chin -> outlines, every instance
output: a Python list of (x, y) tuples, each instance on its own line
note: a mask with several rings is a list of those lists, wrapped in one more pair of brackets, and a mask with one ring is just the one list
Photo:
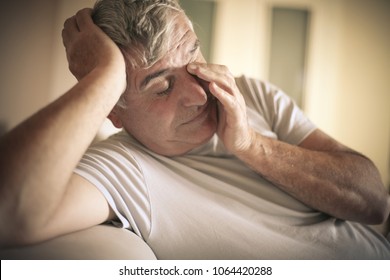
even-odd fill
[(215, 133), (215, 130), (210, 130), (210, 131), (199, 133), (193, 136), (189, 135), (180, 140), (168, 141), (165, 144), (158, 147), (149, 147), (150, 150), (161, 155), (170, 157), (183, 155), (196, 148), (202, 145), (207, 143), (212, 137)]
[(181, 131), (180, 135), (174, 135), (174, 137), (165, 140), (165, 141), (160, 138), (159, 142), (150, 143), (150, 145), (145, 145), (152, 151), (158, 154), (171, 157), (175, 156), (179, 156), (185, 154), (190, 151), (202, 145), (207, 143), (213, 136), (216, 132), (217, 126), (217, 122), (210, 118), (206, 123), (196, 129)]

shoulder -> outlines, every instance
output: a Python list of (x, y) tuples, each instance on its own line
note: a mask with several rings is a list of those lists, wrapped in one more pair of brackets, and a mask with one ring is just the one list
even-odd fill
[(243, 94), (248, 92), (252, 92), (263, 94), (268, 94), (280, 91), (280, 88), (270, 82), (265, 80), (252, 77), (246, 75), (236, 76), (235, 79), (236, 83), (238, 87), (242, 92)]
[(290, 102), (291, 100), (280, 88), (273, 84), (269, 82), (264, 80), (243, 75), (235, 78), (236, 84), (244, 98), (248, 106), (259, 111), (269, 110), (271, 107), (275, 107), (280, 100), (287, 99), (283, 102)]
[(119, 174), (128, 174), (124, 177), (130, 177), (129, 173), (137, 177), (142, 178), (142, 171), (136, 156), (140, 149), (137, 147), (137, 143), (125, 132), (120, 132), (112, 135), (106, 139), (91, 145), (81, 159), (75, 171), (78, 174), (91, 179), (92, 177), (96, 184), (96, 180), (100, 181), (99, 184), (106, 184), (106, 181), (117, 181)]
[(297, 144), (316, 128), (315, 126), (297, 105), (292, 98), (285, 93), (282, 89), (269, 82), (245, 76), (236, 77), (236, 83), (246, 101), (247, 107), (252, 109), (260, 115), (266, 122), (270, 130), (276, 134), (278, 139), (293, 144)]
[(91, 154), (98, 153), (102, 155), (115, 155), (130, 156), (134, 154), (138, 151), (142, 150), (142, 145), (134, 138), (129, 134), (123, 130), (114, 134), (103, 140), (93, 143), (87, 150), (86, 155)]

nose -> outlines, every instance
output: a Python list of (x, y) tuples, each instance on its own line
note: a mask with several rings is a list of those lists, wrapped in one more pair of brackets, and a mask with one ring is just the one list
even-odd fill
[(207, 103), (208, 97), (208, 83), (202, 80), (197, 77), (192, 75), (187, 72), (186, 67), (183, 70), (182, 80), (180, 84), (181, 89), (180, 92), (180, 100), (182, 105), (186, 107), (197, 106), (201, 106)]

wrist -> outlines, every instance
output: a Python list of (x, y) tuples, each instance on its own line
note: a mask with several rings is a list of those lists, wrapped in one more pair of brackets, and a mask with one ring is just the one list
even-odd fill
[(125, 67), (121, 67), (113, 64), (108, 64), (110, 65), (98, 66), (91, 71), (87, 76), (89, 76), (93, 79), (95, 79), (98, 85), (103, 87), (107, 92), (118, 97), (118, 99), (126, 89), (127, 85), (127, 78), (126, 74)]
[(246, 165), (257, 173), (262, 174), (265, 172), (264, 168), (266, 169), (271, 166), (269, 163), (271, 151), (270, 148), (270, 141), (273, 141), (267, 137), (260, 134), (252, 130), (249, 143), (244, 150), (243, 148), (234, 155)]
[(252, 129), (250, 129), (248, 133), (248, 136), (243, 139), (239, 145), (237, 145), (234, 154), (238, 157), (245, 157), (246, 155), (250, 155), (254, 151), (257, 141), (257, 139), (259, 135)]

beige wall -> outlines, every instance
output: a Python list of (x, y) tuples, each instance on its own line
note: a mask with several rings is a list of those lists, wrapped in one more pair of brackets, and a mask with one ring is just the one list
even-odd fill
[(51, 78), (50, 64), (53, 32), (52, 23), (54, 19), (54, 5), (49, 1), (1, 1), (0, 8), (0, 55), (1, 59), (0, 68), (0, 122), (9, 128), (12, 127), (46, 103), (49, 95), (48, 90), (49, 86), (48, 82)]
[[(268, 74), (268, 45), (270, 18), (269, 19), (271, 5), (283, 5), (309, 8), (312, 14), (306, 77), (307, 81), (304, 108), (312, 120), (331, 135), (372, 158), (380, 169), (384, 182), (389, 185), (390, 131), (390, 83), (388, 79), (390, 71), (390, 1), (383, 0), (217, 0), (219, 5), (217, 13), (212, 57), (214, 62), (228, 65), (235, 74), (245, 73), (249, 75), (266, 79)], [(28, 116), (71, 87), (76, 82), (68, 71), (60, 34), (64, 20), (82, 7), (91, 6), (95, 0), (15, 0), (0, 2), (0, 133), (2, 125), (11, 128)]]
[(304, 109), (311, 119), (321, 128), (342, 142), (372, 158), (380, 170), (384, 182), (388, 186), (390, 182), (389, 168), (390, 154), (390, 85), (389, 77), (390, 69), (390, 1), (382, 0), (218, 0), (219, 7), (216, 20), (214, 48), (212, 55), (214, 62), (228, 65), (234, 74), (246, 74), (264, 79), (268, 78), (268, 47), (271, 9), (273, 5), (305, 8), (311, 10), (311, 21), (308, 45), (309, 50), (307, 64)]
[(14, 0), (0, 2), (0, 81), (0, 124), (3, 128), (10, 129), (71, 87), (76, 82), (67, 69), (67, 63), (61, 37), (61, 32), (64, 20), (82, 7), (89, 6), (95, 1), (65, 0)]
[(51, 62), (52, 76), (50, 82), (50, 96), (52, 99), (59, 96), (66, 91), (73, 85), (76, 83), (76, 79), (72, 76), (68, 69), (66, 57), (64, 47), (62, 41), (61, 34), (63, 27), (64, 21), (69, 17), (75, 14), (79, 10), (86, 7), (92, 7), (95, 0), (55, 0), (56, 4), (56, 17), (52, 23), (54, 29), (53, 46), (53, 50), (51, 55), (52, 59)]

